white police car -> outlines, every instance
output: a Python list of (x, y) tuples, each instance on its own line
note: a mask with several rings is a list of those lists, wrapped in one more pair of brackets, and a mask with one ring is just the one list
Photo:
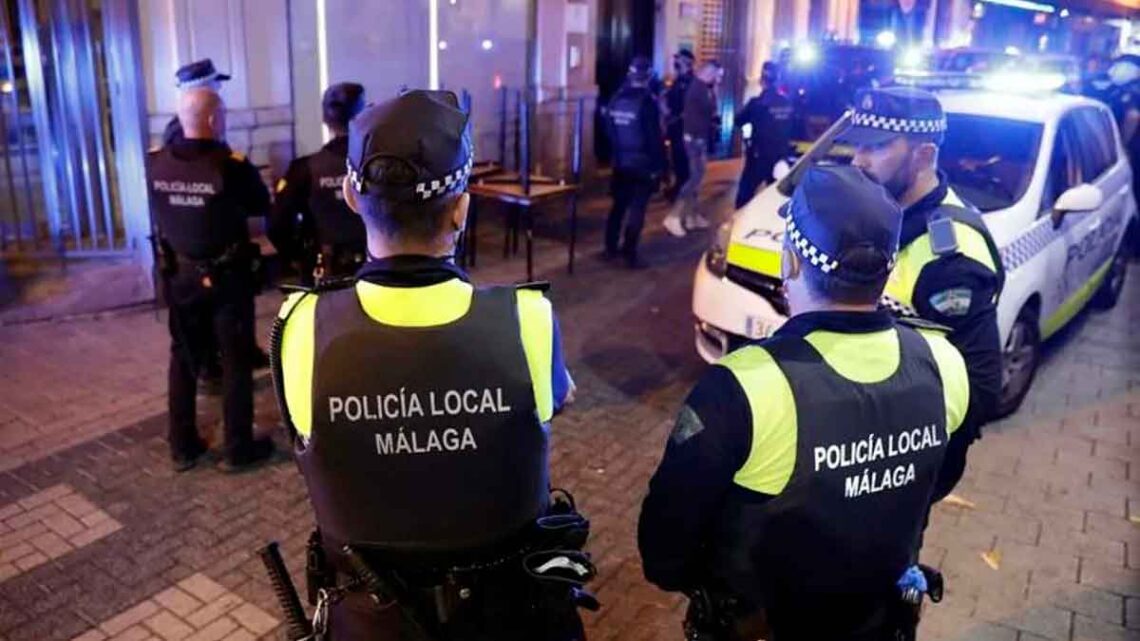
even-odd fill
[[(1120, 295), (1128, 263), (1125, 234), (1136, 229), (1137, 213), (1128, 160), (1110, 110), (1101, 103), (1081, 97), (1049, 93), (1030, 95), (967, 89), (939, 93), (949, 123), (939, 162), (956, 194), (979, 208), (1000, 250), (1008, 278), (998, 304), (998, 322), (1005, 351), (1001, 415), (1014, 411), (1030, 387), (1038, 362), (1040, 342), (1056, 333), (1091, 300), (1103, 307), (1112, 307)], [(781, 292), (780, 256), (785, 224), (778, 213), (806, 167), (819, 162), (849, 162), (850, 152), (833, 143), (835, 135), (845, 127), (849, 113), (833, 125), (782, 179), (764, 189), (718, 230), (715, 241), (696, 269), (693, 300), (697, 351), (711, 362), (748, 340), (765, 337), (781, 325), (787, 312)]]

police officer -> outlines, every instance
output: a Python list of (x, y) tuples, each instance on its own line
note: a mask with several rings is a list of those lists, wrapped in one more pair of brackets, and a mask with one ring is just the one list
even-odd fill
[(361, 218), (350, 210), (344, 201), (342, 188), (348, 145), (348, 123), (364, 107), (364, 87), (355, 83), (341, 83), (328, 87), (322, 101), (323, 120), (333, 137), (319, 152), (293, 160), (284, 177), (277, 183), (274, 209), (269, 228), (269, 238), (284, 256), (301, 264), (303, 281), (312, 278), (337, 278), (352, 275), (363, 264), (366, 253), (365, 229)]
[(912, 557), (949, 436), (959, 427), (967, 407), (969, 390), (962, 358), (942, 336), (909, 329), (875, 307), (896, 258), (901, 218), (899, 207), (880, 186), (856, 169), (839, 165), (808, 169), (787, 210), (782, 269), (792, 317), (772, 338), (737, 349), (707, 371), (686, 399), (642, 507), (638, 537), (646, 578), (664, 590), (688, 592), (691, 599), (687, 630), (690, 639), (808, 639), (885, 641), (915, 625), (915, 608), (901, 601), (897, 581), (915, 575)]
[(968, 445), (979, 437), (982, 425), (997, 415), (1002, 391), (1002, 354), (995, 306), (1005, 278), (1000, 254), (978, 211), (963, 200), (949, 187), (946, 175), (937, 168), (938, 149), (946, 131), (946, 120), (938, 99), (931, 93), (911, 88), (866, 89), (857, 96), (851, 125), (838, 139), (857, 148), (853, 164), (869, 173), (895, 197), (904, 209), (900, 256), (886, 289), (883, 304), (900, 316), (917, 317), (949, 328), (948, 340), (963, 354), (970, 374), (971, 404), (965, 427), (951, 444), (936, 497), (947, 495), (964, 473)]
[[(466, 220), (470, 196), (464, 193), (473, 158), (467, 118), (451, 92), (413, 91), (366, 109), (350, 122), (345, 201), (365, 222), (370, 258), (353, 281), (331, 283), (313, 293), (295, 293), (284, 304), (274, 333), (275, 379), (281, 411), (296, 437), (296, 455), (314, 507), (321, 545), (331, 569), (312, 572), (348, 592), (317, 607), (329, 610), (332, 641), (387, 639), (580, 639), (583, 631), (571, 598), (580, 570), (593, 573), (580, 551), (528, 565), (549, 541), (535, 541), (536, 528), (555, 536), (569, 519), (579, 548), (584, 540), (584, 521), (570, 513), (557, 516), (558, 528), (537, 526), (549, 511), (548, 435), (551, 418), (572, 396), (573, 385), (563, 361), (557, 322), (542, 291), (530, 286), (475, 288), (451, 257)], [(379, 594), (351, 578), (364, 576), (357, 561), (385, 580)], [(574, 571), (569, 580), (549, 581), (548, 573)]]
[(684, 140), (684, 106), (689, 87), (694, 80), (695, 55), (687, 49), (680, 49), (673, 57), (674, 79), (665, 92), (666, 118), (666, 134), (669, 140), (671, 165), (673, 174), (673, 182), (666, 191), (666, 197), (671, 202), (675, 201), (682, 187), (690, 177), (689, 163)]
[(745, 162), (736, 197), (735, 206), (738, 210), (750, 201), (758, 188), (774, 180), (773, 169), (777, 161), (787, 156), (791, 132), (793, 107), (791, 101), (776, 88), (778, 80), (778, 67), (773, 61), (763, 63), (761, 79), (761, 94), (750, 99), (736, 116), (735, 123), (741, 129), (745, 147)]
[[(656, 190), (666, 162), (659, 109), (648, 84), (653, 75), (651, 63), (648, 58), (639, 56), (632, 61), (626, 82), (608, 105), (606, 122), (614, 150), (614, 171), (612, 181), (613, 206), (607, 218), (604, 255), (608, 258), (623, 257), (630, 269), (644, 266), (638, 257), (637, 250), (649, 199)], [(619, 236), (624, 237), (619, 249)]]
[(220, 347), (223, 373), (225, 441), (224, 470), (235, 471), (265, 460), (272, 454), (272, 441), (253, 438), (252, 357), (254, 342), (254, 284), (250, 262), (247, 217), (265, 215), (269, 207), (269, 195), (254, 165), (220, 141), (225, 131), (224, 105), (218, 93), (202, 86), (185, 92), (181, 97), (178, 116), (185, 135), (182, 140), (148, 153), (147, 162), (150, 201), (161, 250), (162, 269), (170, 309), (169, 320), (172, 342), (169, 382), (169, 441), (175, 468), (180, 471), (193, 467), (208, 449), (195, 428), (197, 375), (213, 341)]
[[(210, 57), (181, 66), (176, 72), (177, 87), (182, 91), (199, 88), (204, 88), (220, 93), (222, 83), (231, 79), (230, 75), (218, 73)], [(183, 131), (179, 120), (177, 115), (168, 122), (163, 134), (163, 144), (167, 145), (180, 141), (183, 137)]]

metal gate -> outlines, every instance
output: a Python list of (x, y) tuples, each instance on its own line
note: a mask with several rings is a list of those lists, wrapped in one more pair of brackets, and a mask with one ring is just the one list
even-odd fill
[[(0, 131), (5, 132), (0, 145), (0, 251), (8, 253), (78, 256), (113, 255), (129, 251), (117, 186), (108, 63), (105, 54), (104, 2), (100, 0), (6, 0), (0, 19)], [(123, 141), (137, 142), (137, 133), (127, 131)]]

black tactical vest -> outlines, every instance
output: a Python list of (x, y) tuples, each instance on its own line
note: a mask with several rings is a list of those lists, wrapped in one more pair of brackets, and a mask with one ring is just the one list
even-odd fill
[(791, 101), (773, 89), (766, 89), (762, 95), (756, 99), (759, 103), (758, 108), (749, 110), (750, 122), (753, 128), (752, 135), (747, 148), (749, 156), (755, 158), (779, 158), (787, 154), (791, 133), (793, 107)]
[(899, 598), (895, 584), (913, 559), (948, 439), (945, 404), (939, 368), (925, 340), (915, 331), (897, 326), (900, 343), (900, 365), (894, 374), (880, 383), (856, 383), (835, 372), (806, 340), (785, 330), (763, 344), (789, 381), (797, 414), (796, 466), (783, 492), (772, 498), (735, 486), (726, 503), (714, 573), (734, 593), (765, 607), (777, 639), (849, 639), (838, 634), (860, 629), (887, 600)]
[(246, 217), (234, 207), (225, 194), (224, 173), (231, 151), (221, 144), (197, 156), (181, 157), (175, 155), (175, 146), (169, 145), (148, 155), (149, 194), (153, 212), (162, 238), (179, 254), (193, 259), (204, 260), (218, 257), (235, 244), (248, 240)]
[(617, 168), (629, 170), (648, 170), (651, 163), (649, 151), (650, 141), (646, 140), (644, 124), (641, 120), (643, 102), (652, 98), (647, 88), (623, 87), (611, 101), (608, 108), (608, 116), (610, 120)]
[(363, 252), (366, 242), (365, 229), (361, 217), (351, 211), (343, 199), (342, 184), (346, 171), (347, 139), (335, 139), (307, 159), (310, 181), (308, 206), (314, 217), (318, 244)]
[(432, 327), (394, 327), (375, 322), (362, 308), (354, 287), (322, 293), (316, 305), (312, 432), (306, 448), (297, 454), (322, 535), (335, 546), (348, 542), (369, 549), (398, 552), (449, 552), (489, 546), (520, 531), (545, 511), (548, 501), (548, 438), (537, 414), (529, 369), (521, 339), (514, 288), (476, 289), (468, 313), (454, 323)]

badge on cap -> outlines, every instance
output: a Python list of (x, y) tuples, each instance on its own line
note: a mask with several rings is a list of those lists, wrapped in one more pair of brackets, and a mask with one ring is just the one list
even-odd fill
[(861, 108), (865, 111), (871, 111), (874, 106), (872, 95), (869, 92), (864, 98), (862, 102)]

